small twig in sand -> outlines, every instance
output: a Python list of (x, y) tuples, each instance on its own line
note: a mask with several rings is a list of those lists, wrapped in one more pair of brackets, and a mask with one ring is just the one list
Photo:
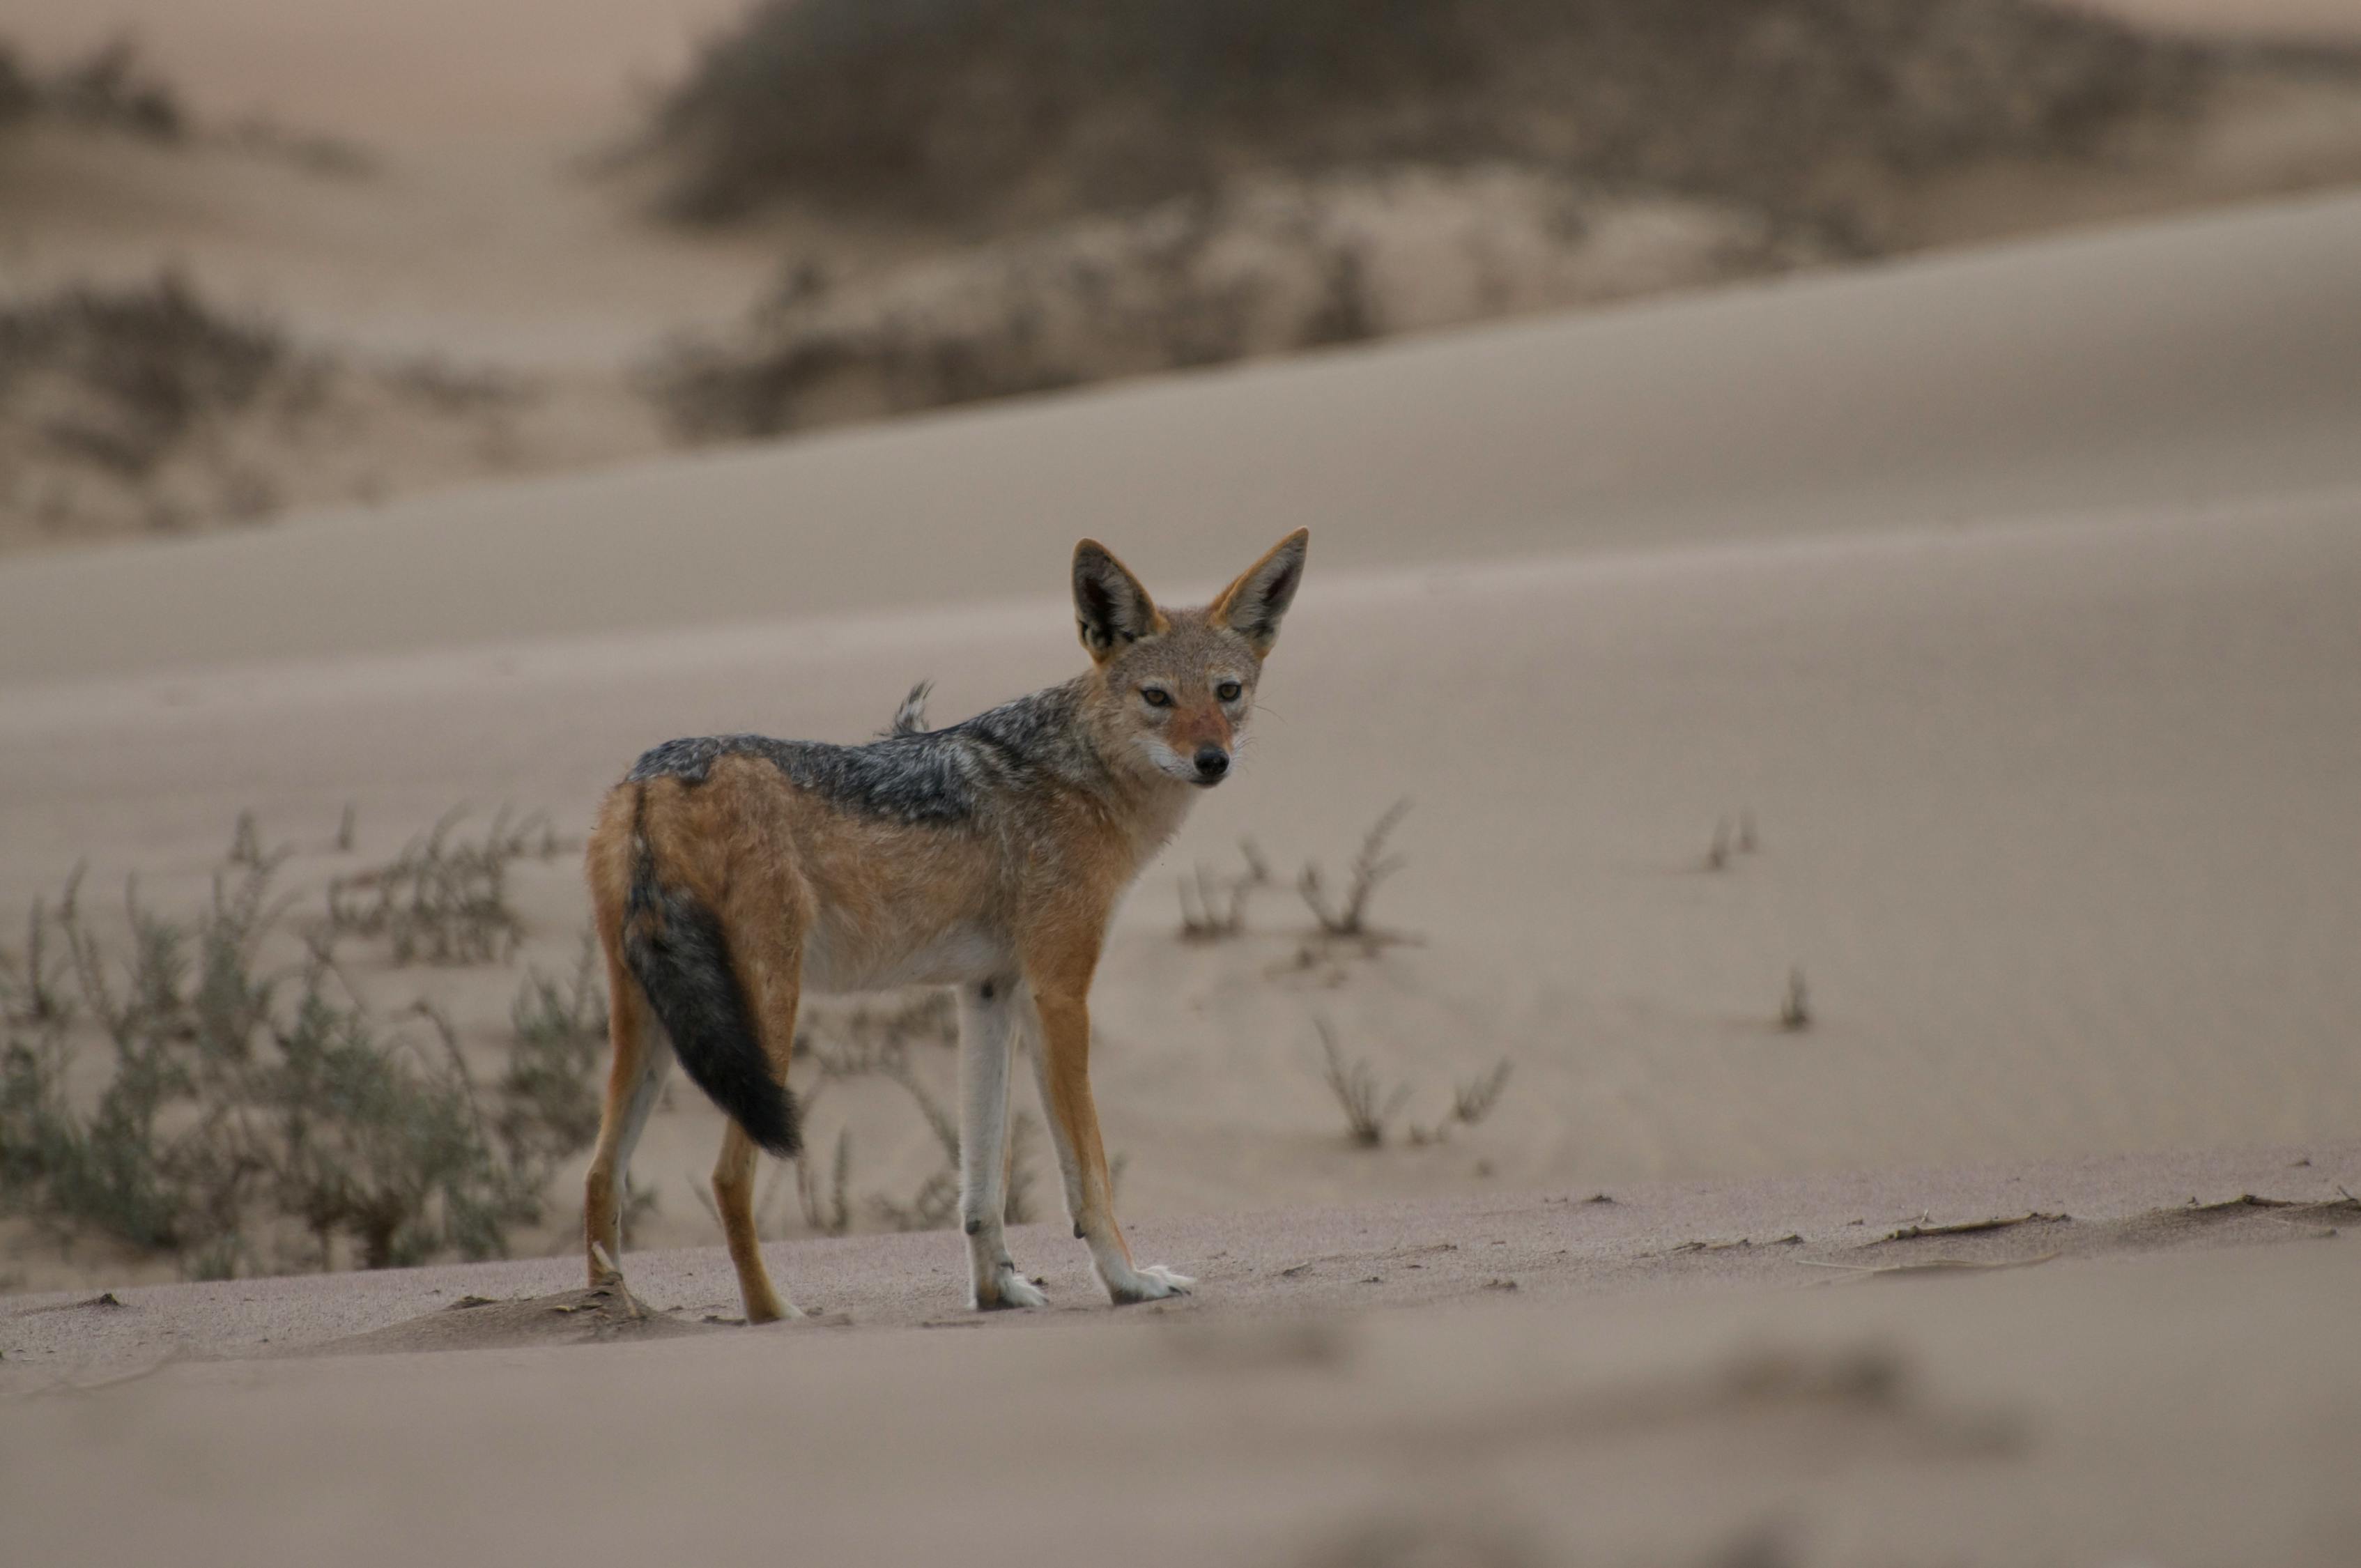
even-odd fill
[(1511, 1063), (1503, 1058), (1488, 1074), (1455, 1087), (1452, 1119), (1472, 1128), (1484, 1121), (1497, 1103), (1511, 1072)]
[(1717, 872), (1726, 870), (1735, 856), (1758, 852), (1759, 843), (1754, 817), (1751, 810), (1740, 812), (1734, 829), (1731, 819), (1726, 817), (1717, 818), (1714, 834), (1704, 861), (1704, 870)]
[(26, 1309), (9, 1315), (23, 1317), (61, 1312), (88, 1308), (101, 1308), (118, 1309), (126, 1307), (111, 1289), (96, 1297)]
[[(1746, 1236), (1731, 1240), (1683, 1242), (1668, 1250), (1673, 1254), (1703, 1253), (1752, 1248), (1758, 1245)], [(1804, 1245), (1800, 1234), (1789, 1233), (1760, 1245), (1766, 1246), (1780, 1246)]]
[(1859, 1266), (1813, 1259), (1795, 1259), (1804, 1266), (1838, 1270), (1865, 1277), (1931, 1273), (1996, 1270), (2031, 1266), (2051, 1261), (2063, 1255), (2056, 1251), (2019, 1259), (1979, 1260), (1945, 1257), (1880, 1266)]
[(2030, 1212), (2022, 1215), (1941, 1224), (1915, 1223), (1899, 1228), (1880, 1239), (1875, 1245), (1928, 1237), (1983, 1233), (2030, 1223), (2068, 1223), (2071, 1217), (2066, 1214)]
[(1779, 1015), (1780, 1028), (1788, 1032), (1800, 1032), (1811, 1026), (1812, 1015), (1804, 971), (1799, 966), (1791, 968), (1787, 987)]

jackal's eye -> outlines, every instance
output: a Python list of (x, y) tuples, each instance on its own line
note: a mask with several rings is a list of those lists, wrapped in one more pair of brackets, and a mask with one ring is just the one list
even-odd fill
[(1141, 696), (1151, 707), (1163, 708), (1172, 706), (1173, 699), (1170, 693), (1160, 688), (1149, 686), (1141, 688)]
[(1217, 696), (1223, 703), (1231, 703), (1238, 700), (1243, 696), (1243, 687), (1241, 683), (1235, 680), (1228, 680), (1221, 683), (1215, 687)]

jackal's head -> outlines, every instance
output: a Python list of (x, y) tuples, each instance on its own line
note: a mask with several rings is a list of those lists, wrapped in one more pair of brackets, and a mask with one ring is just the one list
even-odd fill
[(1261, 668), (1300, 583), (1308, 548), (1308, 531), (1299, 530), (1275, 546), (1202, 609), (1161, 609), (1132, 573), (1098, 542), (1085, 539), (1076, 546), (1071, 577), (1082, 640), (1095, 663), (1098, 685), (1091, 720), (1104, 753), (1119, 767), (1209, 788), (1227, 775), (1239, 735), (1248, 720)]

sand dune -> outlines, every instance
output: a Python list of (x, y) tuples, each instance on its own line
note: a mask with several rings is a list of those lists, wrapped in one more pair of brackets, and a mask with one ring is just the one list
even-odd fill
[[(1704, 282), (1829, 255), (1834, 236), (1704, 193), (1561, 186), (1553, 175), (1391, 163), (1312, 181), (1240, 181), (1215, 226), (1226, 261), (1164, 279), (1153, 261), (1177, 213), (1010, 236), (1005, 256), (887, 216), (783, 213), (752, 228), (695, 231), (650, 217), (653, 168), (593, 177), (634, 134), (656, 84), (675, 79), (696, 39), (735, 16), (741, 0), (330, 6), (275, 0), (36, 0), (14, 10), (4, 31), (41, 69), (127, 32), (191, 110), (192, 135), (169, 147), (81, 129), (14, 127), (0, 152), (0, 291), (13, 302), (94, 280), (148, 282), (168, 266), (190, 277), (203, 300), (282, 325), (292, 342), (379, 370), (421, 360), (503, 377), (517, 398), (499, 414), (422, 411), (399, 396), (346, 398), (329, 416), (283, 422), (255, 410), (214, 410), (159, 468), (111, 468), (55, 432), (60, 392), (20, 394), (6, 411), (21, 449), (0, 499), (0, 549), (71, 546), (449, 488), (489, 476), (577, 471), (656, 453), (676, 433), (645, 391), (661, 346), (696, 334), (721, 365), (742, 354), (850, 367), (785, 401), (798, 425), (1014, 386), (1060, 384), (1173, 361), (1170, 323), (1193, 315), (1191, 355), (1269, 353), (1334, 329), (1315, 323), (1338, 266), (1358, 269), (1357, 328), (1394, 331)], [(2193, 120), (2165, 116), (2101, 159), (2026, 154), (1900, 183), (1877, 202), (1876, 245), (1949, 247), (2361, 180), (2361, 104), (2347, 72), (2232, 63)], [(2315, 1), (2117, 0), (2229, 37), (2356, 36)], [(1068, 292), (1039, 280), (1109, 258), (1141, 287), (1123, 309), (1064, 320)], [(829, 302), (760, 325), (748, 307), (773, 293), (789, 260), (829, 280)], [(708, 436), (766, 430), (783, 416), (733, 392), (682, 415)], [(1691, 389), (1641, 373), (1626, 410)], [(985, 376), (908, 377), (896, 364), (972, 362)], [(1262, 299), (1251, 320), (1221, 324), (1235, 288)], [(325, 164), (304, 151), (324, 135), (342, 147)], [(1566, 496), (1494, 498), (1556, 510)], [(2134, 295), (2114, 302), (2117, 322), (2144, 309)]]
[(1301, 523), (1319, 532), (1323, 570), (1871, 531), (2114, 510), (2134, 513), (2339, 488), (2361, 479), (2353, 363), (2361, 356), (2361, 198), (2341, 195), (1472, 331), (1226, 373), (1183, 377), (582, 477), (520, 482), (319, 519), (297, 530), (12, 565), (0, 578), (0, 670), (44, 679), (732, 621), (1038, 593), (1077, 533), (1101, 531), (1152, 574), (1210, 582), (1229, 560)]
[[(1288, 525), (1312, 523), (1316, 560), (1241, 779), (1207, 802), (1127, 910), (1099, 992), (1108, 1116), (1141, 1212), (1623, 1176), (1739, 1173), (2297, 1140), (2344, 1130), (2361, 1080), (2349, 1038), (2361, 985), (2343, 961), (2361, 831), (2348, 797), (2361, 741), (2353, 603), (2361, 587), (2361, 448), (2353, 444), (2361, 206), (2347, 199), (2238, 214), (934, 421), (577, 481), (537, 482), (258, 534), (0, 570), (1, 899), (20, 907), (88, 856), (99, 887), (137, 870), (152, 895), (196, 897), (238, 810), (291, 835), (356, 802), (379, 850), (460, 799), (545, 806), (576, 822), (631, 754), (668, 734), (731, 728), (851, 739), (875, 729), (910, 679), (936, 676), (939, 721), (1062, 675), (1075, 662), (1058, 587), (1075, 534), (1106, 536), (1157, 585), (1199, 593)], [(1172, 876), (1250, 833), (1284, 863), (1344, 861), (1361, 828), (1399, 796), (1416, 801), (1379, 913), (1426, 939), (1367, 963), (1292, 970), (1304, 917), (1280, 892), (1240, 944), (1177, 946)], [(1517, 1088), (1477, 1137), (1368, 1162), (1343, 1154), (1312, 1061), (1319, 1019), (1436, 1113), (1453, 1082), (1511, 1058)], [(659, 1235), (695, 1240), (705, 1222), (682, 1196), (715, 1134), (711, 1113), (686, 1095), (653, 1133), (648, 1169), (675, 1194)], [(562, 962), (583, 916), (563, 864), (527, 879), (539, 957)], [(883, 1105), (853, 1108), (881, 1174), (924, 1151)], [(1764, 846), (1719, 875), (1699, 870), (1717, 821), (1747, 810)], [(1806, 970), (1820, 1024), (1800, 1037), (1773, 1024), (1791, 965)], [(514, 977), (496, 973), (462, 994), (479, 1028), (498, 1030)]]
[[(1204, 1292), (1172, 1311), (1075, 1312), (961, 1332), (950, 1237), (861, 1237), (782, 1248), (782, 1275), (851, 1322), (722, 1333), (730, 1287), (709, 1247), (626, 1260), (677, 1343), (605, 1343), (611, 1303), (533, 1300), (578, 1282), (569, 1257), (394, 1276), (129, 1290), (139, 1268), (26, 1238), (2, 1271), (38, 1285), (102, 1270), (129, 1306), (85, 1306), (91, 1288), (0, 1307), (0, 1501), (13, 1546), (44, 1563), (796, 1552), (856, 1560), (1417, 1563), (2353, 1562), (2353, 1188), (2361, 762), (2361, 197), (2247, 209), (562, 479), (485, 488), (137, 552), (0, 564), (0, 910), (55, 889), (76, 861), (167, 906), (201, 899), (240, 809), (298, 847), (288, 879), (312, 891), (464, 799), (545, 806), (571, 824), (641, 746), (708, 728), (851, 738), (876, 729), (911, 678), (933, 674), (940, 721), (1076, 665), (1061, 581), (1075, 535), (1104, 536), (1160, 588), (1200, 593), (1288, 527), (1311, 524), (1315, 552), (1241, 776), (1204, 802), (1118, 925), (1098, 992), (1100, 1092), (1135, 1240), (1203, 1275)], [(1304, 916), (1278, 891), (1235, 943), (1178, 943), (1171, 878), (1251, 833), (1279, 863), (1341, 862), (1369, 819), (1404, 795), (1403, 870), (1377, 907), (1419, 944), (1300, 962)], [(1313, 1066), (1319, 1022), (1435, 1120), (1454, 1082), (1512, 1061), (1499, 1110), (1441, 1144), (1351, 1149)], [(691, 1197), (719, 1124), (686, 1091), (654, 1119), (641, 1168), (665, 1194), (653, 1245), (710, 1241)], [(864, 1183), (891, 1184), (928, 1157), (906, 1108), (844, 1091), (819, 1107), (815, 1139), (859, 1127)], [(570, 957), (583, 899), (563, 861), (518, 871), (531, 962)], [(497, 1037), (517, 972), (492, 967), (434, 979), (467, 1040)], [(2074, 1219), (1887, 1245), (1868, 1232), (2056, 1208)], [(1070, 1244), (1047, 1226), (1019, 1240), (1067, 1305), (1089, 1300)], [(257, 1360), (265, 1336), (306, 1347), (368, 1333), (376, 1356)], [(2031, 1265), (1925, 1280), (1845, 1273), (1894, 1262)], [(416, 993), (419, 972), (355, 965), (357, 984), (390, 1007)], [(1760, 848), (1706, 869), (1716, 825), (1744, 812)], [(1774, 1022), (1792, 967), (1809, 974), (1813, 1027)], [(2182, 1209), (2252, 1192), (2337, 1207)], [(356, 852), (325, 842), (347, 802), (363, 826)], [(170, 1347), (236, 1362), (157, 1366)], [(463, 1291), (507, 1304), (438, 1316)]]

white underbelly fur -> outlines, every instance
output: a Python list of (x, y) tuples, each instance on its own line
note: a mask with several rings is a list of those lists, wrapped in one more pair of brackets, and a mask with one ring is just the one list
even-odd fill
[(821, 993), (858, 992), (916, 985), (972, 983), (1008, 974), (1014, 959), (1006, 943), (976, 925), (957, 925), (912, 947), (839, 927), (824, 916), (807, 939), (804, 949), (803, 985), (807, 991)]

